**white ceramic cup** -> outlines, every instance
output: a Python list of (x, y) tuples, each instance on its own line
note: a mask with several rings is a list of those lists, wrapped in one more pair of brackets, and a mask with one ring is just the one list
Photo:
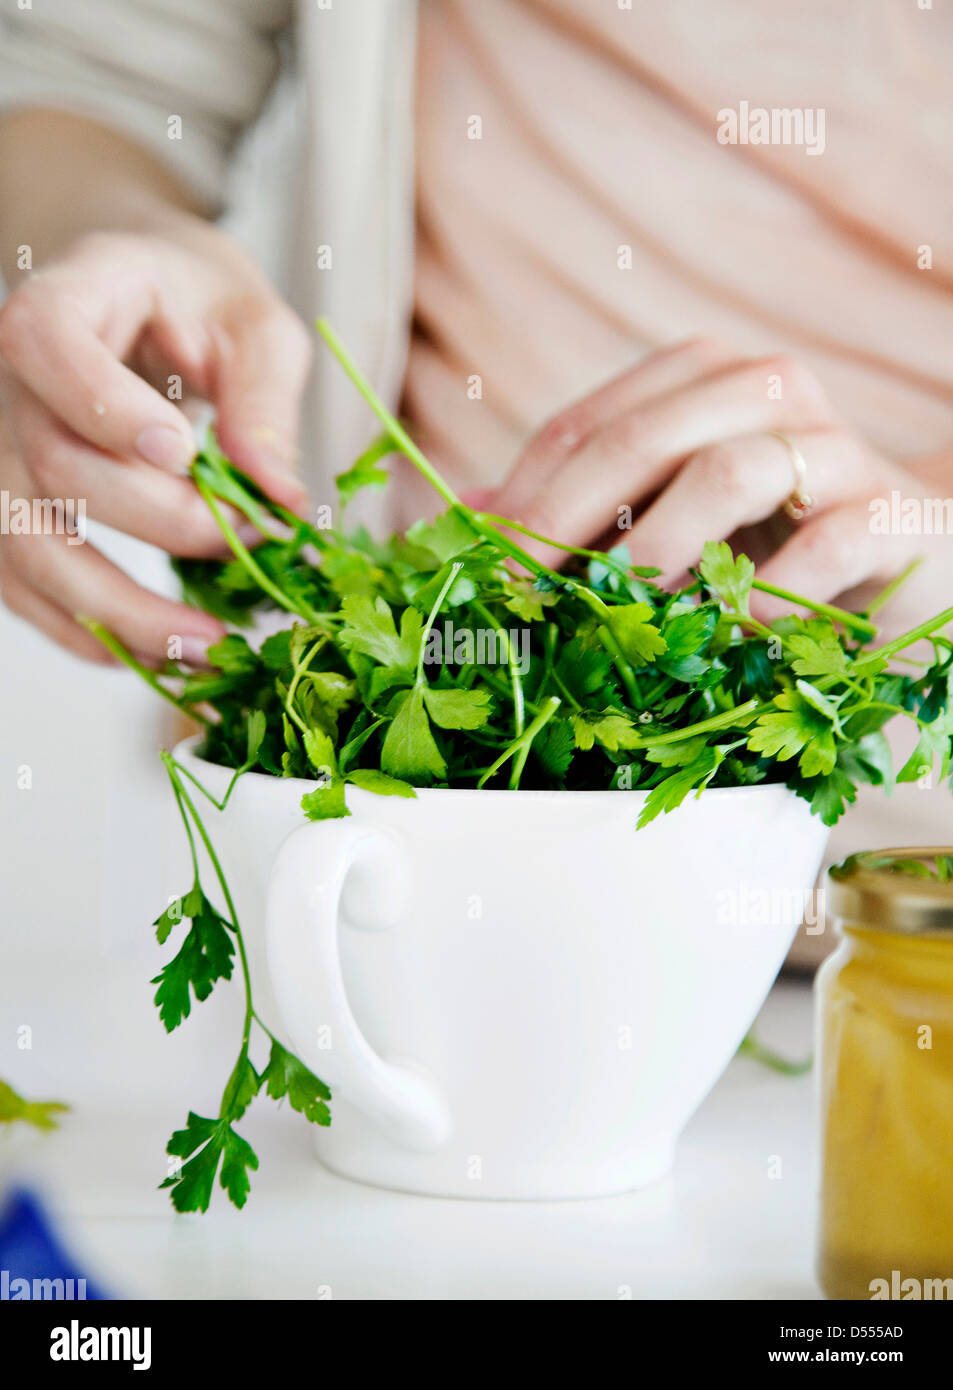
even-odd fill
[[(314, 1131), (319, 1155), (328, 1167), (351, 1178), (396, 1189), (457, 1197), (542, 1199), (604, 1195), (641, 1186), (669, 1170), (678, 1134), (733, 1055), (768, 991), (801, 918), (800, 910), (815, 881), (828, 832), (803, 801), (781, 785), (711, 790), (636, 831), (645, 793), (424, 790), (413, 800), (348, 789), (349, 818), (308, 824), (298, 805), (310, 782), (246, 773), (223, 814), (207, 822), (229, 880), (247, 943), (259, 1010), (278, 1019), (270, 1025), (333, 1090), (331, 1127)], [(196, 758), (189, 739), (175, 755), (219, 798), (231, 773)]]

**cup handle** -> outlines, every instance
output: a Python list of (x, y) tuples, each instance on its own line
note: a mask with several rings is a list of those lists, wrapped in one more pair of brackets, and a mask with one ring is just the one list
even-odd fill
[[(428, 1153), (444, 1144), (453, 1126), (448, 1105), (435, 1081), (407, 1064), (383, 1060), (371, 1047), (358, 1026), (347, 999), (340, 960), (338, 935), (341, 898), (345, 896), (348, 918), (357, 928), (392, 930), (400, 920), (409, 895), (409, 869), (398, 838), (390, 832), (359, 825), (350, 819), (309, 823), (293, 831), (283, 843), (272, 867), (266, 910), (266, 948), (271, 979), (281, 1016), (301, 1060), (351, 1104), (378, 1124), (401, 1148)], [(318, 1048), (319, 1028), (329, 1027), (331, 1047)]]

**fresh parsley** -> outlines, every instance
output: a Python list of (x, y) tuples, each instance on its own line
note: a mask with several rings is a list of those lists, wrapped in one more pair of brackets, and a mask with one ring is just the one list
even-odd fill
[[(384, 485), (386, 457), (401, 453), (425, 476), (448, 510), (382, 542), (361, 531), (320, 530), (271, 501), (228, 461), (212, 435), (193, 468), (194, 479), (233, 553), (227, 561), (177, 560), (187, 599), (227, 621), (233, 631), (210, 652), (211, 672), (172, 662), (159, 674), (146, 670), (95, 622), (87, 626), (161, 695), (203, 724), (202, 757), (235, 771), (231, 786), (247, 771), (311, 780), (302, 814), (314, 820), (347, 816), (346, 785), (379, 794), (414, 797), (417, 787), (646, 791), (639, 827), (707, 788), (786, 782), (828, 826), (837, 822), (863, 782), (881, 786), (951, 770), (953, 645), (942, 631), (953, 618), (953, 607), (878, 648), (873, 620), (760, 583), (751, 561), (722, 542), (707, 544), (690, 584), (674, 594), (656, 585), (657, 571), (634, 566), (624, 548), (605, 554), (572, 547), (565, 571), (553, 572), (522, 549), (520, 524), (465, 506), (384, 406), (323, 320), (318, 329), (379, 421), (382, 433), (339, 482), (341, 510), (362, 487)], [(195, 801), (196, 781), (165, 752), (165, 764), (192, 852), (195, 881), (156, 921), (157, 938), (177, 949), (155, 978), (157, 1007), (166, 1029), (178, 1027), (219, 982), (240, 976), (247, 1003), (238, 1054), (216, 1117), (191, 1114), (167, 1147), (178, 1166), (165, 1183), (178, 1210), (206, 1210), (216, 1179), (237, 1206), (244, 1204), (258, 1159), (235, 1127), (258, 1093), (285, 1099), (311, 1123), (330, 1123), (329, 1090), (273, 1036), (254, 1010), (242, 934), (223, 874)], [(894, 715), (910, 719), (918, 732), (915, 752), (895, 777), (881, 730)], [(751, 616), (750, 595), (764, 589), (812, 613), (763, 624)], [(925, 638), (933, 658), (917, 675), (891, 670), (892, 659)], [(288, 626), (256, 647), (244, 634), (259, 615), (285, 613)], [(199, 883), (195, 836), (202, 841), (217, 877), (220, 911)], [(219, 504), (227, 502), (259, 530), (260, 544), (246, 548)], [(269, 1060), (259, 1072), (251, 1060), (253, 1029), (270, 1039)], [(448, 640), (453, 630), (490, 639), (460, 650)], [(869, 608), (873, 614), (898, 588), (895, 580)], [(447, 636), (439, 662), (429, 658)]]

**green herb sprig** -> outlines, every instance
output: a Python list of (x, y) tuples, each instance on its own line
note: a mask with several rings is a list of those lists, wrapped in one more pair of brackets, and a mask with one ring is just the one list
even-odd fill
[(0, 1124), (5, 1123), (23, 1122), (41, 1130), (55, 1129), (58, 1124), (57, 1116), (67, 1111), (68, 1107), (61, 1102), (49, 1101), (31, 1101), (19, 1094), (10, 1084), (0, 1080)]
[[(245, 1000), (239, 1054), (225, 1087), (217, 1117), (205, 1117), (190, 1111), (185, 1128), (172, 1134), (166, 1152), (176, 1160), (175, 1169), (160, 1186), (171, 1188), (171, 1200), (178, 1211), (207, 1211), (216, 1175), (234, 1205), (243, 1207), (250, 1187), (249, 1172), (258, 1169), (258, 1158), (250, 1144), (234, 1128), (261, 1089), (276, 1100), (284, 1098), (311, 1123), (330, 1124), (330, 1089), (278, 1041), (253, 1008), (250, 974), (243, 936), (225, 875), (185, 779), (223, 812), (240, 775), (252, 764), (265, 729), (263, 718), (249, 720), (249, 741), (245, 764), (237, 770), (221, 802), (216, 801), (187, 770), (166, 751), (162, 756), (187, 837), (193, 866), (193, 883), (188, 893), (175, 899), (154, 922), (158, 942), (163, 945), (184, 921), (190, 923), (177, 953), (151, 982), (157, 985), (155, 1000), (165, 1030), (172, 1032), (190, 1014), (192, 998), (203, 1002), (219, 979), (231, 979), (237, 949)], [(205, 848), (228, 912), (227, 918), (216, 909), (202, 889), (195, 831)], [(271, 1041), (267, 1064), (260, 1073), (249, 1058), (253, 1024)]]
[[(513, 539), (529, 533), (517, 523), (462, 502), (376, 395), (325, 321), (318, 329), (383, 428), (366, 452), (337, 480), (341, 512), (360, 489), (385, 485), (387, 456), (404, 454), (448, 506), (441, 515), (381, 542), (360, 530), (320, 529), (276, 504), (228, 461), (211, 435), (192, 473), (233, 554), (227, 561), (177, 560), (187, 599), (234, 629), (209, 651), (208, 672), (171, 662), (159, 673), (145, 671), (98, 623), (86, 625), (164, 697), (202, 723), (201, 757), (235, 771), (227, 796), (245, 771), (310, 780), (301, 810), (312, 821), (347, 816), (346, 786), (412, 798), (419, 787), (644, 791), (639, 828), (707, 788), (785, 782), (832, 826), (866, 783), (884, 787), (951, 770), (953, 645), (941, 631), (953, 618), (953, 606), (878, 648), (872, 615), (897, 591), (896, 580), (860, 615), (758, 582), (752, 562), (723, 543), (708, 543), (687, 587), (672, 593), (656, 585), (658, 570), (633, 565), (624, 546), (605, 553), (570, 547), (566, 570), (552, 571)], [(156, 1001), (165, 1027), (172, 1029), (240, 962), (246, 1008), (239, 1052), (216, 1118), (195, 1115), (170, 1140), (168, 1153), (185, 1162), (166, 1182), (178, 1210), (206, 1210), (216, 1174), (232, 1201), (242, 1206), (258, 1158), (233, 1127), (262, 1086), (318, 1124), (329, 1123), (328, 1088), (276, 1040), (255, 1013), (241, 931), (222, 871), (192, 795), (194, 778), (166, 752), (163, 756), (192, 852), (194, 884), (156, 923), (160, 943), (185, 919), (191, 924), (177, 954), (156, 977)], [(908, 717), (917, 730), (917, 748), (896, 773), (882, 728), (894, 716)], [(750, 615), (751, 590), (770, 592), (811, 613), (764, 624)], [(196, 834), (209, 855), (227, 915), (215, 910), (199, 883)], [(931, 642), (933, 658), (913, 674), (891, 670), (891, 661), (923, 638)], [(286, 613), (289, 625), (258, 644), (244, 635), (262, 614)], [(220, 504), (227, 503), (259, 529), (261, 542), (249, 549), (228, 522)], [(260, 1074), (249, 1059), (253, 1026), (271, 1042), (270, 1060)]]

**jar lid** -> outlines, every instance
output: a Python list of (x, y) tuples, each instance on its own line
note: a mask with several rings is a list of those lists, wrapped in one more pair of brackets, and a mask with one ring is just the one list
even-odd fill
[(910, 934), (953, 934), (953, 846), (892, 848), (855, 853), (829, 869), (832, 915), (848, 926), (886, 930)]

